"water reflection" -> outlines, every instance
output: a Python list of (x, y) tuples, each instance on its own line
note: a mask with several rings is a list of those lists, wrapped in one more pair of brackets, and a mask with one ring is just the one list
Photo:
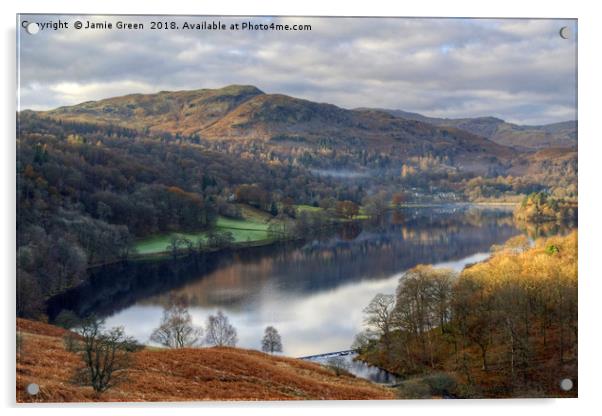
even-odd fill
[(370, 380), (370, 381), (383, 384), (393, 384), (399, 381), (397, 377), (393, 374), (386, 371), (378, 367), (370, 365), (360, 360), (356, 360), (357, 354), (353, 353), (345, 353), (341, 354), (335, 354), (326, 356), (322, 356), (314, 358), (309, 358), (306, 360), (328, 366), (332, 358), (336, 357), (342, 360), (343, 368), (355, 376)]
[(308, 242), (225, 252), (174, 261), (146, 262), (112, 266), (94, 270), (89, 283), (50, 302), (49, 313), (52, 318), (62, 309), (70, 309), (83, 316), (91, 312), (107, 317), (108, 326), (123, 325), (128, 333), (144, 343), (161, 319), (162, 309), (174, 297), (185, 300), (189, 305), (195, 324), (203, 325), (208, 315), (222, 308), (238, 330), (239, 346), (258, 349), (264, 328), (268, 325), (274, 325), (282, 336), (285, 355), (298, 356), (348, 349), (356, 333), (361, 329), (363, 308), (377, 292), (393, 293), (403, 272), (417, 264), (426, 263), (439, 264), (459, 270), (466, 264), (485, 259), (491, 245), (500, 243), (521, 232), (514, 227), (510, 211), (502, 209), (482, 209), (454, 207), (403, 210), (376, 224), (354, 224), (329, 237), (318, 238)]

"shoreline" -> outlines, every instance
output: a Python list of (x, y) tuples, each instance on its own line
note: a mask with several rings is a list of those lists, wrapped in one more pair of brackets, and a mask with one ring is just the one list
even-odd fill
[[(452, 201), (448, 202), (420, 203), (406, 203), (396, 207), (387, 208), (387, 212), (392, 212), (398, 210), (416, 208), (430, 208), (454, 206), (466, 207), (469, 206), (480, 206), (491, 207), (500, 206), (507, 207), (520, 205), (518, 202), (461, 202)], [(248, 248), (269, 246), (278, 242), (295, 241), (302, 239), (303, 238), (274, 239), (265, 239), (240, 242), (233, 243), (229, 246), (215, 248), (211, 249), (195, 250), (195, 254), (213, 253), (228, 249)], [(167, 250), (147, 253), (132, 253), (124, 259), (90, 265), (87, 269), (92, 269), (125, 261), (157, 261), (167, 259), (174, 256)], [(334, 219), (336, 223), (345, 223), (357, 221), (362, 222), (371, 218), (359, 215), (353, 219)], [(179, 253), (176, 258), (188, 256), (190, 253)], [(246, 229), (240, 228), (241, 230), (256, 231), (252, 229)]]

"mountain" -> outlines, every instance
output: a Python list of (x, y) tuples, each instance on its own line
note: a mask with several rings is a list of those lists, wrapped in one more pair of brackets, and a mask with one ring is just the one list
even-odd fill
[(489, 139), (501, 145), (508, 146), (522, 150), (534, 150), (557, 147), (568, 148), (577, 148), (577, 121), (569, 121), (537, 126), (519, 125), (507, 122), (501, 119), (493, 117), (460, 118), (456, 119), (430, 117), (415, 113), (398, 110), (378, 109), (394, 116), (409, 120), (414, 120), (444, 127), (454, 127)]
[(205, 89), (189, 91), (161, 92), (154, 94), (136, 94), (88, 102), (40, 113), (45, 116), (65, 121), (111, 124), (147, 131), (151, 134), (165, 132), (176, 135), (189, 136), (194, 135), (206, 140), (260, 141), (280, 152), (289, 152), (300, 148), (317, 150), (325, 147), (332, 150), (354, 152), (362, 150), (385, 154), (396, 160), (417, 156), (429, 155), (451, 159), (456, 167), (467, 171), (485, 173), (493, 169), (501, 169), (518, 155), (516, 150), (496, 143), (478, 135), (452, 126), (438, 126), (431, 123), (397, 117), (385, 111), (371, 110), (348, 110), (330, 104), (314, 102), (279, 94), (267, 94), (252, 86), (233, 85), (219, 89)]
[[(145, 348), (132, 354), (132, 363), (126, 380), (98, 396), (89, 388), (72, 382), (73, 374), (83, 361), (76, 354), (65, 350), (63, 336), (69, 332), (58, 327), (39, 322), (17, 318), (17, 329), (21, 342), (17, 357), (17, 402), (69, 402), (114, 401), (123, 402), (146, 401), (261, 400), (361, 400), (394, 399), (393, 390), (350, 375), (336, 375), (334, 371), (314, 363), (292, 358), (274, 356), (257, 351), (226, 347), (216, 348), (158, 349)], [(26, 393), (28, 383), (36, 383), (41, 387), (39, 395), (31, 396)]]
[(245, 101), (264, 94), (261, 90), (251, 86), (241, 86), (233, 85), (219, 89), (206, 89), (189, 91), (161, 92), (153, 94), (134, 94), (118, 97), (86, 102), (74, 106), (62, 107), (43, 113), (52, 117), (66, 120), (112, 124), (133, 128), (187, 134), (199, 132), (226, 115)]

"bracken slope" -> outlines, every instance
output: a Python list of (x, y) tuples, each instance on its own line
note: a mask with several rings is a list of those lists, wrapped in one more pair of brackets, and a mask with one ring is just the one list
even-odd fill
[[(137, 402), (142, 401), (201, 401), (236, 400), (325, 400), (394, 399), (393, 390), (347, 375), (338, 376), (332, 371), (319, 365), (296, 359), (272, 356), (256, 351), (233, 348), (210, 348), (173, 350), (147, 349), (133, 353), (133, 365), (128, 371), (128, 380), (100, 395), (96, 395), (91, 388), (74, 384), (70, 381), (75, 369), (82, 365), (80, 357), (65, 350), (61, 337), (68, 331), (43, 323), (18, 318), (17, 328), (21, 338), (20, 348), (17, 354), (17, 371), (16, 396), (17, 402), (74, 402), (97, 401)], [(34, 397), (26, 394), (26, 386), (31, 383), (40, 385), (40, 393)]]

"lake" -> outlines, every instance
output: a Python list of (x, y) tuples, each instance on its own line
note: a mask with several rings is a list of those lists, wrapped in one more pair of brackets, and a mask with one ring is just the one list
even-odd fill
[(346, 224), (334, 233), (308, 241), (211, 253), (173, 260), (132, 262), (91, 269), (89, 282), (49, 301), (49, 314), (51, 319), (62, 309), (72, 310), (81, 316), (93, 313), (106, 318), (107, 327), (123, 326), (127, 334), (147, 344), (152, 330), (159, 325), (164, 307), (175, 299), (187, 301), (195, 325), (204, 325), (207, 317), (220, 309), (228, 316), (238, 332), (239, 347), (259, 349), (265, 326), (274, 325), (281, 334), (285, 355), (297, 357), (349, 349), (355, 335), (362, 329), (363, 309), (377, 293), (394, 293), (400, 278), (406, 270), (418, 264), (428, 264), (460, 270), (467, 264), (486, 259), (491, 246), (521, 233), (513, 223), (511, 208), (458, 205), (405, 209), (393, 212), (378, 224), (363, 222)]

